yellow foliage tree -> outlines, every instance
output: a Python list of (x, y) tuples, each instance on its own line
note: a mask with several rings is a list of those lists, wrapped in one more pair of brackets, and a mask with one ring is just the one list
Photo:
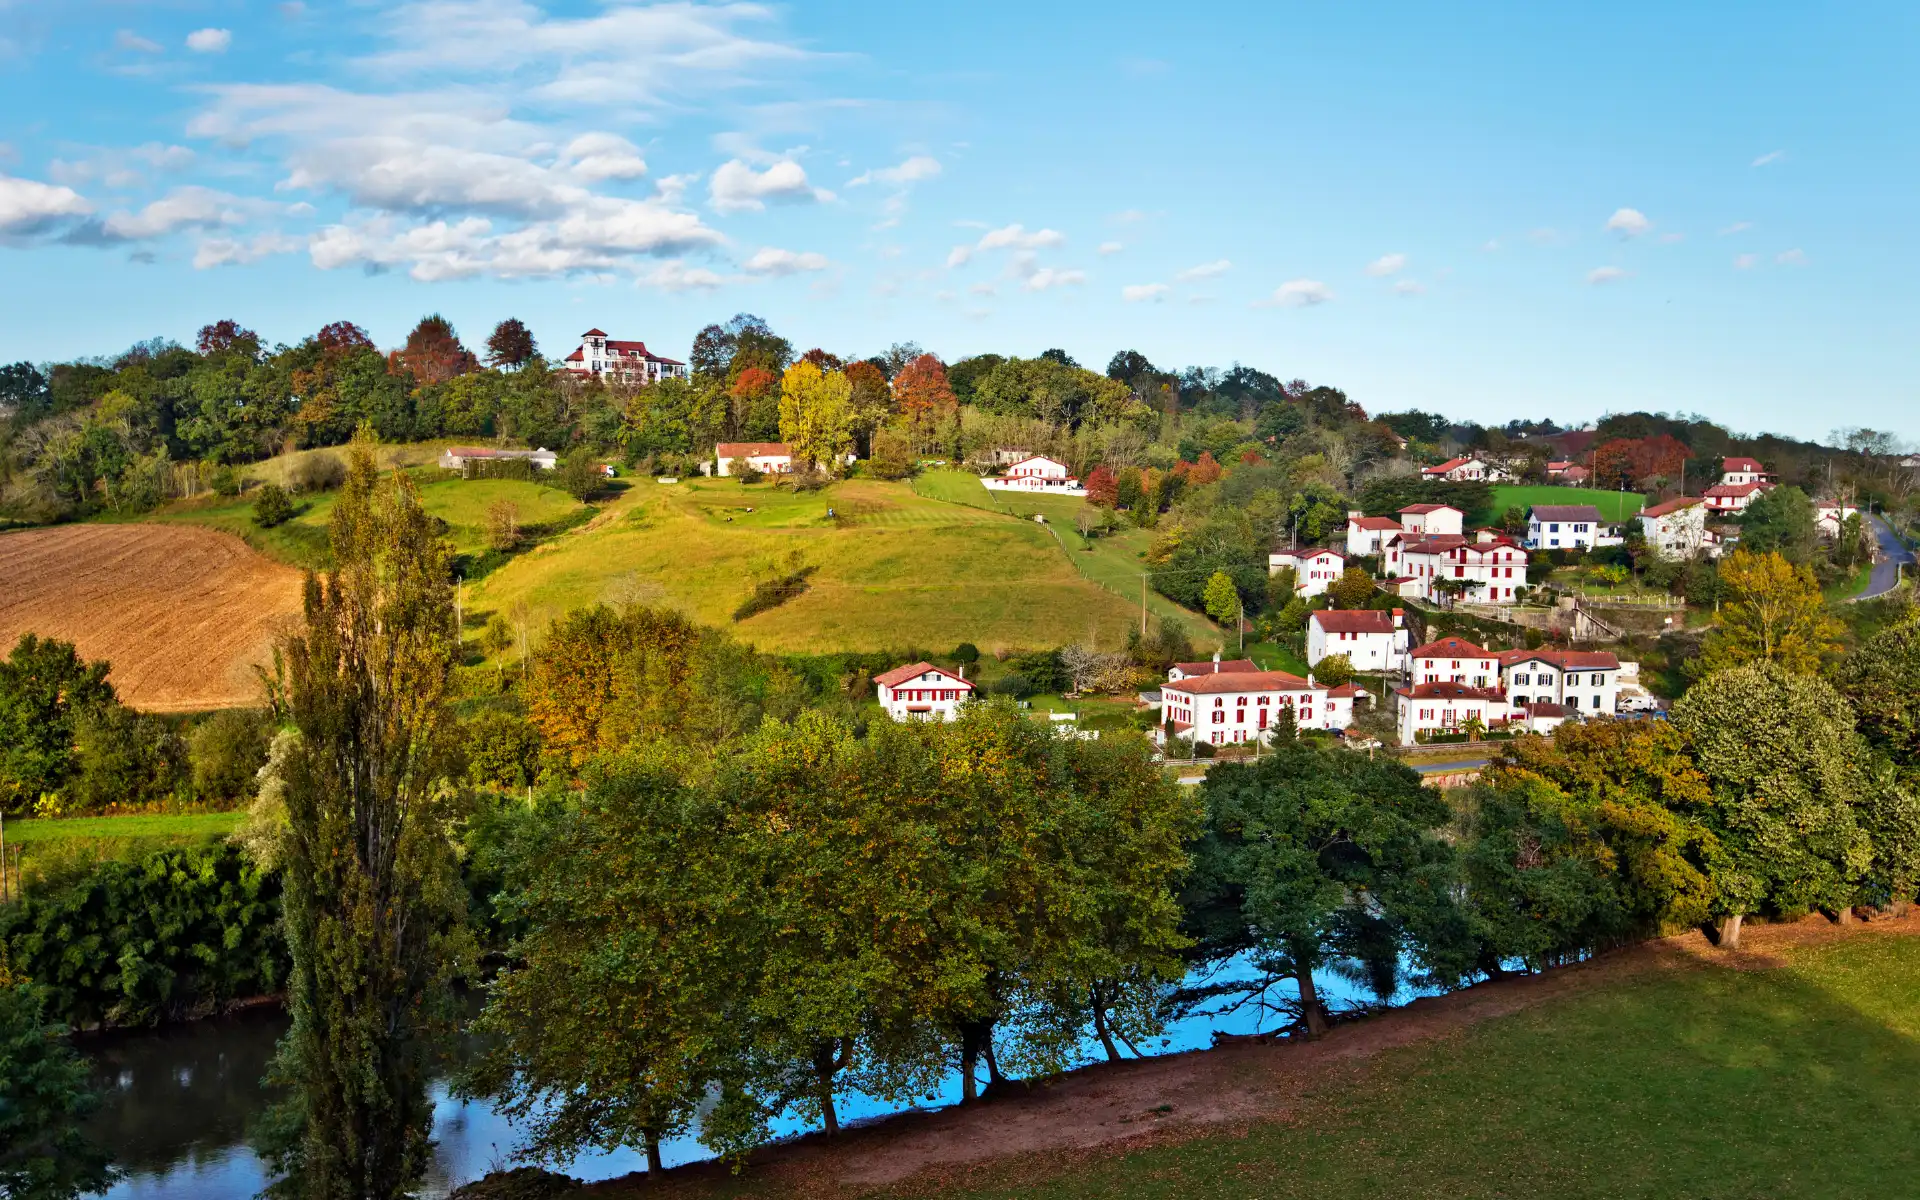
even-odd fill
[(1778, 553), (1756, 554), (1739, 549), (1721, 563), (1720, 574), (1730, 597), (1703, 649), (1700, 666), (1704, 673), (1761, 662), (1773, 662), (1798, 675), (1818, 672), (1824, 656), (1839, 652), (1838, 638), (1843, 626), (1828, 610), (1810, 568), (1794, 566)]
[(837, 472), (852, 444), (852, 385), (842, 371), (822, 371), (814, 363), (803, 359), (788, 367), (782, 378), (782, 392), (779, 404), (779, 426), (782, 440), (788, 444), (795, 460)]

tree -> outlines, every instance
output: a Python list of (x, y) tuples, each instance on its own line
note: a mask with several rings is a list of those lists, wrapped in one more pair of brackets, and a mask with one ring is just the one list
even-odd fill
[(1203, 601), (1206, 611), (1217, 623), (1224, 624), (1236, 618), (1241, 611), (1241, 602), (1233, 578), (1224, 571), (1216, 571), (1208, 578), (1203, 595)]
[(892, 390), (900, 411), (917, 430), (926, 431), (953, 415), (957, 407), (957, 401), (943, 363), (934, 355), (922, 354), (903, 365), (893, 379)]
[(1330, 687), (1337, 687), (1352, 681), (1355, 674), (1350, 655), (1345, 653), (1327, 655), (1314, 664), (1313, 670), (1316, 681)]
[(105, 661), (86, 662), (78, 655), (74, 644), (24, 633), (7, 658), (0, 661), (0, 812), (17, 814), (45, 794), (59, 791), (80, 769), (74, 751), (78, 723), (89, 714), (119, 704), (114, 689), (107, 679), (111, 664)]
[(256, 354), (261, 346), (259, 336), (230, 319), (223, 319), (201, 327), (196, 338), (196, 349), (199, 354), (209, 356), (229, 353), (237, 350), (249, 355)]
[(1722, 560), (1718, 574), (1729, 598), (1697, 661), (1703, 673), (1756, 662), (1775, 662), (1796, 673), (1814, 673), (1824, 658), (1837, 651), (1841, 625), (1829, 612), (1809, 567), (1793, 565), (1778, 553), (1754, 554), (1742, 548)]
[(846, 365), (845, 374), (850, 387), (850, 424), (856, 437), (864, 442), (871, 438), (893, 413), (893, 394), (886, 376), (874, 363), (862, 360)]
[(497, 324), (487, 340), (487, 361), (495, 367), (514, 368), (524, 366), (539, 354), (532, 332), (518, 318), (507, 318)]
[(68, 1044), (65, 1030), (45, 1020), (42, 992), (8, 973), (4, 952), (0, 954), (0, 1194), (19, 1200), (73, 1200), (83, 1194), (104, 1191), (115, 1178), (108, 1156), (89, 1143), (80, 1130), (80, 1121), (95, 1103), (84, 1060)]
[(410, 373), (418, 385), (429, 385), (442, 383), (477, 369), (477, 361), (462, 343), (450, 322), (437, 313), (423, 318), (409, 334), (404, 346), (395, 356), (395, 366)]
[(916, 464), (911, 441), (906, 433), (896, 428), (890, 428), (875, 430), (872, 436), (868, 468), (877, 478), (893, 480), (902, 479), (913, 473)]
[(1920, 768), (1920, 619), (1911, 617), (1874, 635), (1849, 653), (1836, 669), (1834, 683), (1854, 708), (1860, 732), (1901, 767)]
[(845, 455), (851, 447), (851, 386), (845, 374), (838, 371), (823, 372), (811, 362), (803, 359), (788, 367), (782, 379), (779, 410), (781, 439), (789, 445), (796, 461), (837, 473), (844, 468)]
[(1739, 516), (1741, 549), (1755, 555), (1777, 553), (1793, 564), (1804, 565), (1811, 561), (1818, 544), (1814, 506), (1808, 496), (1798, 488), (1787, 486), (1768, 489), (1757, 495)]
[(1327, 587), (1327, 594), (1335, 607), (1345, 609), (1365, 608), (1377, 595), (1374, 578), (1364, 568), (1356, 565), (1347, 567), (1339, 578)]
[(1404, 963), (1445, 987), (1470, 967), (1474, 952), (1467, 920), (1452, 896), (1455, 871), (1450, 850), (1437, 834), (1452, 816), (1447, 802), (1406, 766), (1301, 741), (1277, 739), (1274, 754), (1250, 764), (1228, 763), (1214, 768), (1199, 789), (1207, 807), (1207, 829), (1193, 848), (1196, 869), (1187, 890), (1189, 930), (1199, 938), (1201, 957), (1216, 963), (1247, 953), (1259, 977), (1245, 989), (1258, 995), (1278, 979), (1290, 979), (1298, 988), (1298, 1002), (1285, 1004), (1309, 1036), (1319, 1036), (1329, 1025), (1313, 974), (1330, 965), (1343, 964), (1384, 997), (1396, 989)]
[(1088, 503), (1100, 508), (1111, 509), (1116, 507), (1118, 502), (1118, 480), (1112, 469), (1103, 464), (1094, 468), (1087, 477), (1084, 484), (1087, 495)]
[(601, 464), (596, 456), (583, 446), (568, 452), (560, 461), (555, 472), (554, 483), (576, 500), (584, 502), (598, 490), (605, 478)]
[(255, 524), (263, 528), (270, 528), (283, 523), (293, 516), (293, 506), (285, 490), (276, 483), (265, 483), (257, 492), (252, 507), (252, 518)]
[(396, 1197), (409, 1191), (426, 1166), (432, 1108), (427, 1092), (434, 1032), (451, 1022), (450, 974), (469, 956), (461, 924), (466, 904), (443, 827), (452, 816), (443, 782), (454, 767), (448, 733), (450, 676), (457, 651), (448, 550), (404, 472), (381, 482), (368, 441), (358, 439), (329, 527), (335, 570), (305, 583), (303, 628), (283, 641), (285, 711), (299, 738), (285, 761), (284, 923), (294, 966), (287, 987), (294, 1023), (282, 1043), (276, 1071), (294, 1085), (286, 1139), (273, 1149), (284, 1192), (327, 1200)]
[(1716, 837), (1718, 853), (1707, 859), (1715, 887), (1715, 914), (1721, 918), (1721, 945), (1737, 947), (1743, 915), (1759, 912), (1847, 911), (1859, 900), (1860, 884), (1872, 864), (1873, 847), (1856, 811), (1874, 785), (1864, 770), (1866, 756), (1849, 706), (1825, 680), (1795, 673), (1778, 663), (1764, 660), (1714, 673), (1690, 688), (1671, 710), (1671, 724), (1689, 739), (1694, 759), (1711, 784), (1711, 796), (1699, 814)]
[(513, 501), (503, 498), (489, 505), (485, 515), (488, 547), (501, 552), (510, 552), (518, 548), (521, 537), (518, 506)]

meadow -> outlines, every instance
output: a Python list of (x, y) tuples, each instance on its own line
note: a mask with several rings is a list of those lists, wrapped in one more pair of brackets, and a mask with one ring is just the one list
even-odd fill
[(1647, 505), (1642, 494), (1599, 489), (1575, 488), (1547, 485), (1527, 485), (1497, 484), (1492, 487), (1493, 500), (1487, 510), (1470, 516), (1474, 525), (1497, 523), (1508, 508), (1518, 506), (1524, 511), (1534, 505), (1595, 505), (1607, 522), (1618, 523), (1626, 521)]

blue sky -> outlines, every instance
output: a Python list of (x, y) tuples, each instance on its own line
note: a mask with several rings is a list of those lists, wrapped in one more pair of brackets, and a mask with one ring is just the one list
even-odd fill
[(696, 329), (740, 310), (759, 313), (798, 344), (864, 354), (910, 338), (947, 357), (1063, 347), (1095, 368), (1126, 346), (1167, 367), (1235, 362), (1342, 387), (1372, 411), (1424, 407), (1462, 418), (1582, 420), (1625, 408), (1701, 412), (1741, 430), (1813, 435), (1862, 423), (1916, 438), (1915, 155), (1920, 17), (1912, 5), (1650, 4), (1370, 5), (1234, 4), (702, 5), (513, 0), (276, 3), (229, 0), (0, 0), (0, 361), (98, 354), (231, 315), (279, 342), (349, 318), (392, 345), (422, 313), (442, 311), (474, 342), (501, 316), (521, 316), (549, 352), (565, 353), (591, 325), (683, 358)]

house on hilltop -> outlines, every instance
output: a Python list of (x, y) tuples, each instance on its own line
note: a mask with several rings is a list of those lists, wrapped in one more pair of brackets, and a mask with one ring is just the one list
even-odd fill
[(1735, 486), (1750, 484), (1772, 484), (1773, 478), (1758, 460), (1748, 457), (1730, 457), (1722, 460), (1722, 476), (1719, 483)]
[(717, 475), (727, 477), (733, 474), (733, 463), (743, 461), (750, 467), (765, 474), (787, 474), (793, 472), (793, 458), (790, 444), (774, 442), (749, 442), (731, 443), (724, 442), (716, 444)]
[(1000, 477), (983, 479), (983, 486), (995, 490), (1011, 490), (1071, 496), (1084, 496), (1085, 492), (1066, 464), (1046, 456), (1029, 456), (1007, 466)]
[(1426, 479), (1453, 482), (1497, 482), (1509, 478), (1508, 472), (1500, 466), (1486, 462), (1477, 456), (1453, 458), (1443, 463), (1421, 468), (1421, 475)]
[(879, 703), (893, 721), (930, 720), (951, 721), (957, 716), (960, 706), (972, 698), (975, 686), (964, 679), (964, 675), (951, 673), (924, 661), (896, 668), (874, 677)]
[(582, 335), (581, 345), (560, 363), (562, 368), (578, 375), (615, 380), (625, 383), (648, 384), (670, 378), (691, 379), (690, 369), (684, 362), (655, 354), (642, 342), (610, 339), (604, 331), (594, 327)]
[(1409, 639), (1404, 610), (1395, 608), (1389, 612), (1375, 609), (1359, 610), (1318, 610), (1310, 613), (1306, 634), (1306, 655), (1309, 666), (1316, 666), (1329, 655), (1346, 654), (1354, 669), (1373, 672), (1397, 671), (1404, 665)]

